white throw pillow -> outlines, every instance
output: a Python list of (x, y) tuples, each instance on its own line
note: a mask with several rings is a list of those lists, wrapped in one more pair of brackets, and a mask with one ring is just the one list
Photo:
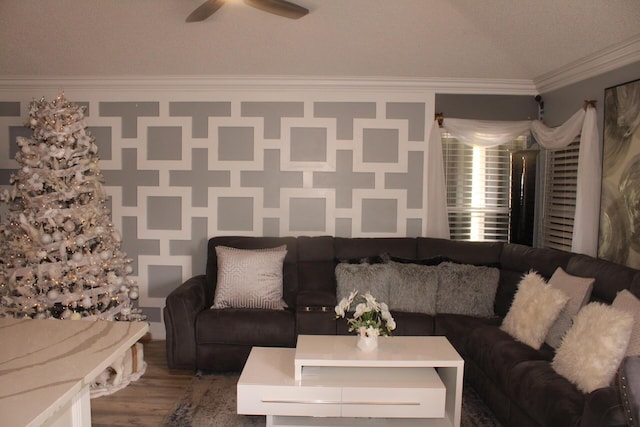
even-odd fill
[(552, 366), (555, 371), (576, 385), (578, 389), (585, 393), (589, 393), (596, 389), (607, 386), (611, 383), (624, 356), (629, 340), (633, 323), (633, 316), (626, 312), (605, 304), (593, 302), (583, 307), (575, 318), (572, 326), (565, 336), (552, 361)]
[(546, 337), (546, 343), (554, 348), (558, 348), (561, 344), (562, 338), (570, 328), (574, 318), (582, 307), (588, 303), (595, 280), (594, 278), (586, 278), (571, 275), (567, 273), (559, 266), (550, 279), (548, 283), (551, 286), (562, 291), (569, 296), (569, 300), (550, 329)]
[(247, 308), (282, 309), (287, 306), (283, 299), (283, 263), (287, 252), (286, 245), (274, 248), (249, 250), (219, 246), (215, 247), (218, 267), (217, 282), (212, 308)]
[(631, 336), (625, 356), (633, 356), (640, 355), (640, 300), (628, 290), (624, 290), (619, 292), (612, 304), (613, 307), (623, 310), (631, 314), (634, 318), (634, 325), (632, 329)]
[(501, 329), (508, 333), (517, 340), (522, 342), (536, 349), (540, 348), (551, 326), (570, 298), (563, 292), (548, 285), (540, 275), (534, 272), (530, 272), (523, 276), (511, 306), (501, 325)]

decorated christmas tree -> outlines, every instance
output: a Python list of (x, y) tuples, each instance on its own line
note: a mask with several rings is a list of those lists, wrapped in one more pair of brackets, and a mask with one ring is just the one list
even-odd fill
[(138, 286), (127, 276), (132, 272), (131, 261), (121, 249), (121, 236), (110, 221), (110, 213), (106, 206), (106, 200), (95, 140), (86, 128), (84, 108), (68, 101), (62, 94), (52, 100), (34, 100), (30, 105), (28, 126), (33, 130), (32, 138), (17, 137), (18, 151), (15, 157), (20, 169), (10, 177), (11, 190), (3, 190), (0, 198), (9, 205), (0, 227), (0, 316), (39, 318), (129, 320), (142, 320), (145, 316), (132, 304), (138, 297)]

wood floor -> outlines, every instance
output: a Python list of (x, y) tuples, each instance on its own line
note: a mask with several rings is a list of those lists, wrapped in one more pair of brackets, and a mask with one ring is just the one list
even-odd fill
[(169, 371), (166, 362), (165, 341), (151, 341), (144, 343), (144, 358), (148, 365), (145, 374), (137, 381), (116, 393), (91, 400), (92, 426), (97, 427), (136, 426), (159, 426), (164, 417), (168, 413), (183, 394), (193, 375), (193, 372)]

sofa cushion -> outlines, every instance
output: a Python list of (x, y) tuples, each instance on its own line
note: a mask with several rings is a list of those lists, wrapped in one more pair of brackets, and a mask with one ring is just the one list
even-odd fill
[(221, 246), (215, 247), (218, 265), (217, 274), (217, 283), (212, 308), (248, 308), (281, 309), (287, 306), (283, 299), (283, 262), (287, 252), (285, 245), (274, 248), (247, 250)]
[(540, 275), (534, 272), (530, 272), (523, 277), (520, 283), (512, 305), (501, 326), (502, 329), (516, 339), (536, 349), (540, 348), (550, 328), (567, 302), (569, 298), (565, 293), (548, 285)]
[(354, 259), (376, 256), (387, 253), (393, 256), (411, 259), (416, 258), (416, 241), (412, 238), (393, 237), (385, 238), (351, 238), (333, 237), (334, 244), (335, 258), (339, 260)]
[(558, 267), (548, 282), (550, 286), (560, 290), (569, 296), (569, 300), (558, 316), (558, 317), (551, 327), (546, 337), (545, 342), (554, 348), (558, 348), (564, 335), (572, 325), (573, 319), (582, 307), (588, 303), (595, 278), (587, 278), (570, 275), (563, 270), (562, 267)]
[(626, 352), (633, 324), (633, 316), (626, 312), (601, 303), (593, 303), (589, 304), (582, 309), (575, 318), (574, 324), (565, 336), (554, 357), (552, 365), (554, 370), (572, 382), (584, 393), (588, 393), (596, 389), (610, 384)]
[(508, 334), (497, 327), (489, 325), (476, 327), (470, 334), (466, 347), (469, 358), (475, 361), (479, 368), (483, 370), (485, 374), (503, 388), (508, 381), (511, 368), (522, 362), (532, 360), (551, 360), (553, 355), (549, 352), (536, 350), (529, 346), (514, 339)]
[(448, 259), (453, 262), (476, 265), (488, 265), (495, 266), (500, 264), (500, 256), (503, 246), (503, 242), (479, 242), (461, 241), (423, 237), (417, 237), (417, 259), (427, 259), (440, 256)]
[(591, 300), (604, 302), (611, 304), (615, 298), (618, 292), (630, 286), (638, 272), (638, 270), (618, 264), (602, 259), (597, 259), (586, 255), (578, 254), (573, 254), (565, 270), (568, 273), (577, 276), (595, 278)]
[(339, 263), (335, 269), (337, 284), (336, 296), (338, 301), (349, 296), (352, 291), (356, 290), (359, 294), (363, 295), (368, 292), (375, 297), (377, 301), (388, 303), (389, 299), (389, 284), (391, 271), (386, 264), (359, 264)]
[(461, 314), (482, 317), (494, 317), (494, 301), (499, 279), (499, 272), (498, 268), (483, 267), (466, 264), (461, 264), (445, 262), (436, 267), (438, 272), (438, 285), (436, 303), (436, 309), (438, 313)]
[(438, 288), (438, 267), (434, 266), (422, 265), (407, 263), (399, 263), (391, 261), (386, 265), (389, 272), (389, 296), (388, 305), (390, 310), (399, 311), (421, 313), (433, 315), (436, 313), (436, 299)]
[(613, 307), (630, 313), (634, 318), (634, 322), (628, 347), (625, 356), (635, 356), (640, 355), (640, 300), (627, 290), (619, 292), (612, 305)]
[(200, 344), (219, 344), (261, 346), (278, 346), (291, 347), (295, 346), (295, 313), (289, 310), (240, 309), (231, 308), (222, 310), (211, 309), (202, 311), (196, 318), (196, 341)]
[(430, 314), (393, 311), (391, 313), (396, 323), (396, 328), (392, 334), (396, 336), (429, 336), (434, 335), (434, 321), (435, 317)]
[(476, 328), (488, 325), (499, 326), (501, 319), (497, 317), (489, 318), (481, 318), (473, 316), (454, 314), (438, 314), (435, 318), (435, 326), (434, 335), (446, 336), (450, 342), (463, 357), (469, 353), (467, 348), (470, 335)]
[(542, 426), (578, 426), (582, 415), (586, 396), (567, 380), (555, 372), (548, 361), (536, 360), (528, 360), (514, 365), (510, 370), (508, 380), (503, 389), (513, 398), (514, 402)]
[(500, 256), (500, 265), (501, 270), (500, 281), (496, 295), (495, 310), (497, 315), (502, 317), (506, 316), (511, 304), (519, 283), (523, 275), (532, 270), (537, 272), (546, 279), (550, 278), (558, 267), (563, 267), (567, 272), (566, 267), (573, 254), (567, 252), (545, 248), (534, 248), (518, 244), (505, 243), (503, 246)]

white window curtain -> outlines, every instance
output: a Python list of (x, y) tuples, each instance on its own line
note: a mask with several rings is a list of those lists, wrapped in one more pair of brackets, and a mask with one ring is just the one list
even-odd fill
[[(548, 127), (539, 121), (486, 121), (446, 118), (442, 126), (456, 139), (468, 145), (488, 147), (504, 144), (530, 131), (540, 145), (548, 149), (556, 149), (568, 146), (580, 134), (580, 143), (576, 205), (576, 212), (572, 248), (573, 252), (596, 256), (598, 239), (601, 170), (602, 166), (596, 111), (590, 104), (586, 109), (580, 109), (562, 125), (554, 128)], [(441, 137), (438, 120), (435, 120), (431, 131), (428, 150), (427, 201), (426, 236), (450, 239), (446, 197), (446, 188), (444, 175)]]

